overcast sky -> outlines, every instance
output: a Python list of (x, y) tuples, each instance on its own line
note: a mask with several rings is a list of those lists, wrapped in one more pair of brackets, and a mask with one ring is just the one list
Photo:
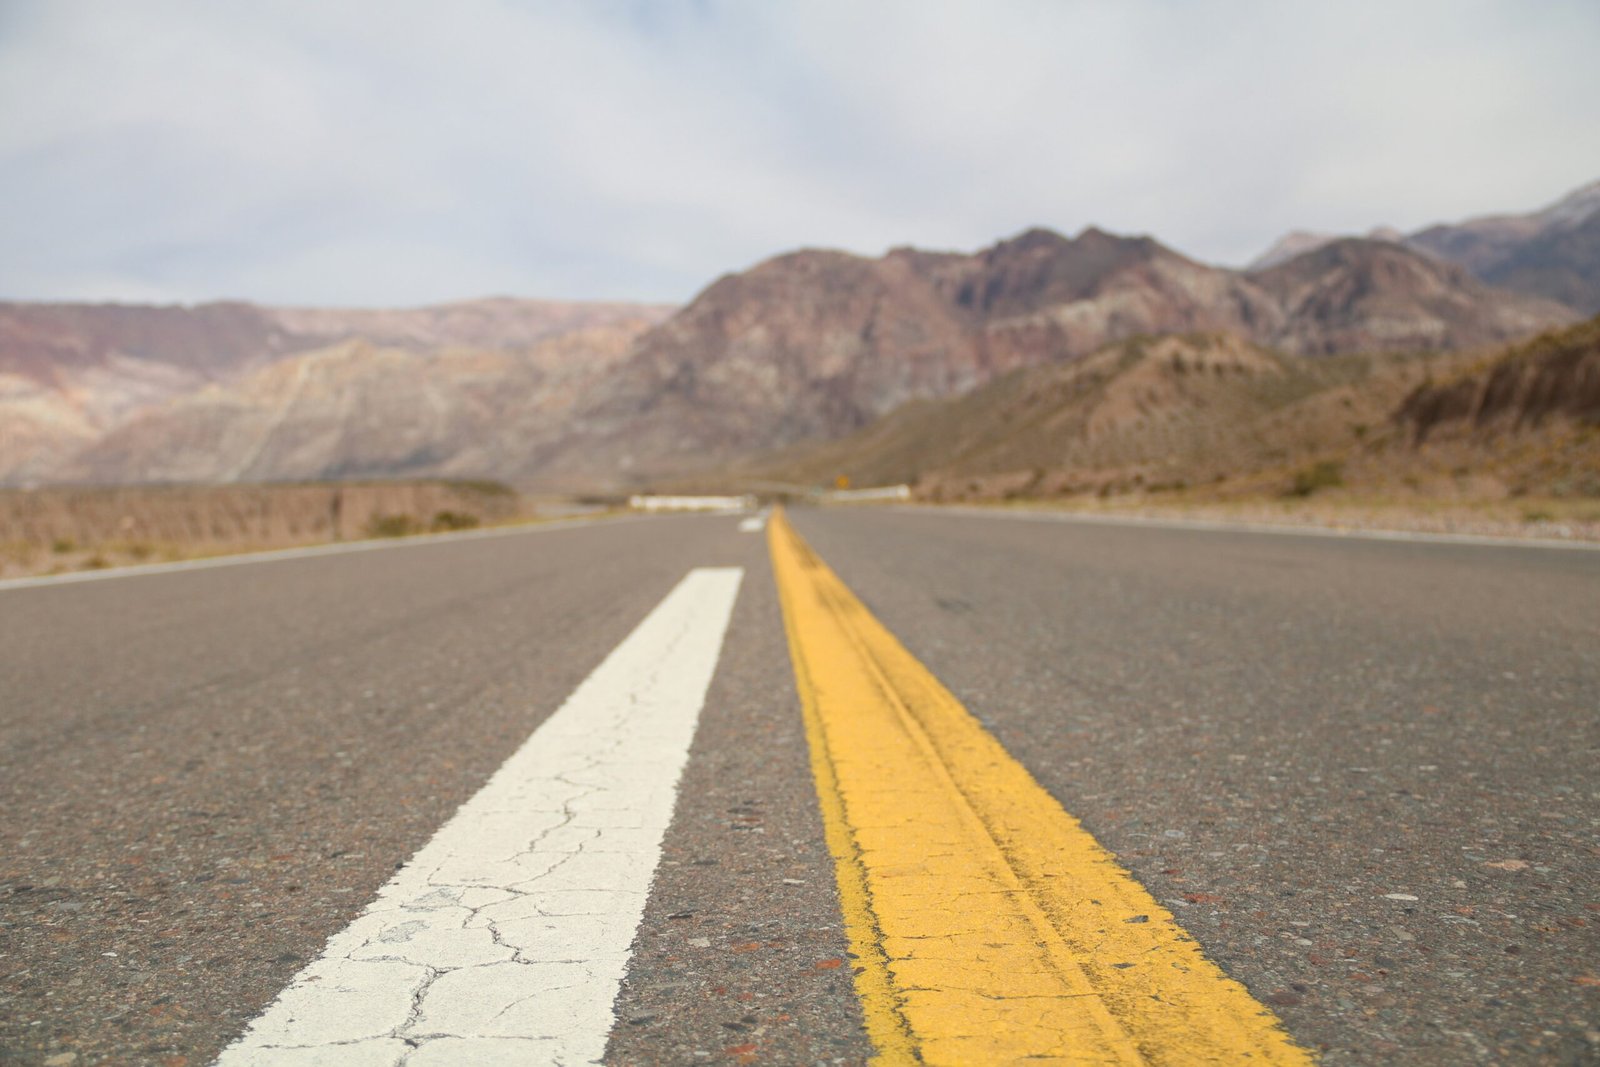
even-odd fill
[(1241, 264), (1289, 228), (1354, 232), (1535, 208), (1600, 175), (1600, 4), (1592, 0), (1383, 0), (1376, 2), (1073, 0), (742, 0), (451, 0), (103, 2), (0, 0), (0, 298), (184, 301), (231, 297), (279, 303), (399, 305), (489, 294), (684, 301), (716, 276), (802, 244), (876, 254), (896, 244), (972, 250), (1036, 224), (1072, 234), (1089, 225), (1154, 236), (1196, 259)]

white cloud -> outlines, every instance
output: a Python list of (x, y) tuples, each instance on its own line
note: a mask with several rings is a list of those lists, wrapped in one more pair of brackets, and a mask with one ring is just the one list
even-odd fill
[(1533, 207), (1600, 173), (1600, 85), (1588, 72), (1600, 38), (1600, 10), (1582, 0), (1303, 4), (1263, 0), (1095, 2), (1084, 0), (649, 2), (368, 0), (338, 4), (155, 1), (138, 5), (40, 0), (0, 8), (0, 295), (25, 297), (238, 296), (281, 302), (394, 304), (490, 293), (683, 299), (717, 274), (800, 244), (823, 244), (873, 253), (895, 243), (971, 248), (1034, 224), (1148, 232), (1199, 258), (1241, 262), (1287, 228), (1358, 230)]

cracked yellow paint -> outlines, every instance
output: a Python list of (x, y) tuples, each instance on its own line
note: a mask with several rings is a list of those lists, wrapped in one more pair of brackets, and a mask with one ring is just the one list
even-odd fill
[(1274, 1015), (1208, 959), (1173, 917), (1099, 845), (893, 636), (796, 534), (780, 510), (769, 521), (769, 540), (830, 850), (834, 857), (858, 993), (880, 1063), (990, 1064), (1023, 1060), (1078, 1064), (1310, 1064), (1311, 1055), (1293, 1043)]

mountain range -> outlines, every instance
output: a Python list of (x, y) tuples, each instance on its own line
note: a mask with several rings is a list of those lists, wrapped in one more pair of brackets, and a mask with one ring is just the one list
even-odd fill
[[(495, 299), (411, 310), (369, 311), (270, 308), (240, 303), (178, 307), (0, 304), (0, 484), (271, 481), (404, 476), (494, 477), (537, 488), (621, 488), (743, 462), (751, 456), (849, 435), (905, 404), (959, 396), (1014, 370), (1071, 363), (1126, 338), (1170, 334), (1221, 335), (1292, 361), (1356, 351), (1458, 351), (1492, 346), (1579, 318), (1573, 304), (1487, 284), (1472, 272), (1506, 262), (1504, 251), (1450, 263), (1448, 248), (1481, 248), (1461, 238), (1443, 251), (1415, 247), (1413, 238), (1320, 240), (1286, 260), (1243, 272), (1196, 262), (1148, 237), (1119, 236), (1091, 228), (1072, 238), (1037, 228), (972, 254), (899, 248), (877, 258), (819, 249), (789, 253), (719, 279), (684, 307)], [(1518, 232), (1549, 234), (1562, 214), (1551, 209)]]
[(1458, 268), (1380, 241), (1343, 241), (1266, 271), (1245, 274), (1194, 262), (1148, 238), (1119, 237), (1092, 229), (1072, 239), (1037, 229), (973, 255), (937, 254), (901, 249), (875, 260), (814, 250), (783, 256), (718, 282), (672, 319), (641, 337), (611, 387), (582, 405), (562, 451), (549, 458), (550, 468), (593, 480), (622, 469), (648, 481), (798, 442), (838, 438), (911, 401), (958, 395), (1015, 368), (1071, 361), (1125, 337), (1192, 331), (1222, 332), (1303, 357), (1353, 350), (1456, 349), (1494, 344), (1576, 318), (1565, 306), (1486, 287)]
[[(1484, 282), (1513, 291), (1558, 301), (1586, 315), (1600, 314), (1600, 180), (1577, 189), (1544, 209), (1527, 214), (1486, 216), (1459, 223), (1434, 225), (1407, 235), (1388, 227), (1375, 228), (1367, 237), (1399, 244), (1462, 266)], [(1266, 269), (1340, 239), (1336, 236), (1298, 231), (1287, 234), (1249, 265), (1248, 270)]]

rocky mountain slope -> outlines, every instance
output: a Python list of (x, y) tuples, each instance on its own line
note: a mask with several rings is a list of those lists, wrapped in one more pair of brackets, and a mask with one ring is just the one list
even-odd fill
[(1408, 245), (1462, 265), (1483, 280), (1500, 287), (1559, 300), (1586, 314), (1600, 313), (1600, 180), (1579, 189), (1540, 211), (1524, 215), (1502, 215), (1431, 227), (1408, 237)]
[(52, 467), (62, 458), (136, 412), (280, 356), (288, 345), (284, 331), (262, 310), (245, 304), (228, 303), (186, 308), (28, 304), (0, 304), (0, 484), (49, 475)]
[(1539, 428), (1550, 422), (1569, 421), (1579, 426), (1600, 430), (1600, 322), (1600, 317), (1568, 330), (1548, 334), (1474, 364), (1446, 381), (1429, 383), (1408, 398), (1396, 418), (1412, 429), (1416, 442), (1425, 442), (1429, 437), (1450, 434), (1484, 437)]
[(243, 383), (282, 360), (352, 339), (413, 353), (466, 349), (489, 355), (523, 349), (577, 333), (611, 344), (611, 326), (634, 334), (665, 317), (671, 308), (643, 305), (492, 299), (405, 310), (281, 309), (238, 303), (219, 303), (185, 307), (0, 303), (0, 485), (78, 476), (147, 480), (156, 476), (124, 463), (100, 471), (83, 453), (86, 448), (106, 456), (102, 438), (136, 419), (170, 407), (181, 413), (209, 386), (212, 395), (249, 390)]
[(1541, 336), (1416, 390), (1397, 411), (1395, 420), (1414, 450), (1431, 453), (1441, 465), (1494, 470), (1501, 481), (1515, 489), (1539, 488), (1557, 495), (1600, 497), (1600, 317), (1570, 329)]
[(844, 440), (790, 449), (729, 474), (732, 480), (828, 484), (841, 473), (859, 484), (913, 483), (926, 498), (949, 500), (1090, 493), (1108, 495), (1202, 489), (1209, 493), (1309, 492), (1340, 483), (1437, 488), (1470, 476), (1484, 493), (1600, 496), (1600, 318), (1483, 357), (1464, 353), (1343, 355), (1314, 361), (1284, 355), (1224, 335), (1196, 334), (1124, 341), (1076, 362), (1030, 368), (1007, 375), (961, 398), (910, 404)]
[(263, 482), (389, 477), (488, 477), (527, 463), (566, 425), (571, 405), (614, 367), (649, 320), (628, 319), (564, 333), (521, 349), (454, 348), (418, 351), (354, 340), (284, 358), (244, 378), (209, 385), (121, 425), (76, 454), (54, 472), (60, 481), (93, 484)]
[(1342, 238), (1249, 277), (1274, 298), (1283, 318), (1279, 329), (1253, 338), (1284, 351), (1308, 356), (1357, 351), (1456, 350), (1500, 343), (1527, 335), (1543, 327), (1573, 320), (1576, 316), (1557, 303), (1533, 297), (1517, 297), (1481, 283), (1459, 267), (1427, 258), (1392, 242)]
[(1330, 438), (1345, 440), (1383, 424), (1394, 407), (1435, 370), (1461, 362), (1463, 356), (1343, 356), (1312, 360), (1277, 353), (1226, 334), (1191, 334), (1121, 341), (1076, 362), (1035, 367), (1009, 374), (962, 398), (909, 405), (848, 438), (774, 456), (748, 470), (753, 477), (824, 485), (843, 473), (857, 484), (916, 483), (925, 494), (948, 499), (999, 493), (1126, 492), (1150, 487), (1201, 484), (1271, 464), (1290, 467), (1322, 452)]
[[(1369, 238), (1399, 244), (1461, 266), (1483, 282), (1515, 292), (1560, 302), (1584, 315), (1600, 314), (1600, 184), (1598, 180), (1574, 191), (1538, 212), (1481, 217), (1458, 223), (1432, 226), (1408, 235), (1384, 227), (1369, 234)], [(1286, 235), (1249, 265), (1252, 271), (1264, 270), (1342, 239), (1338, 236), (1297, 231)]]
[(1037, 229), (971, 256), (898, 250), (876, 260), (832, 252), (801, 252), (768, 261), (749, 271), (720, 280), (672, 319), (646, 334), (603, 391), (575, 408), (575, 423), (548, 467), (575, 477), (603, 478), (618, 471), (648, 480), (797, 442), (839, 437), (910, 401), (956, 395), (1015, 368), (1073, 360), (1124, 337), (1187, 331), (1221, 331), (1294, 354), (1319, 355), (1335, 351), (1437, 349), (1494, 344), (1576, 317), (1561, 305), (1487, 288), (1456, 267), (1383, 242), (1345, 241), (1267, 271), (1247, 275), (1194, 262), (1148, 238), (1121, 237), (1091, 229), (1073, 239)]

